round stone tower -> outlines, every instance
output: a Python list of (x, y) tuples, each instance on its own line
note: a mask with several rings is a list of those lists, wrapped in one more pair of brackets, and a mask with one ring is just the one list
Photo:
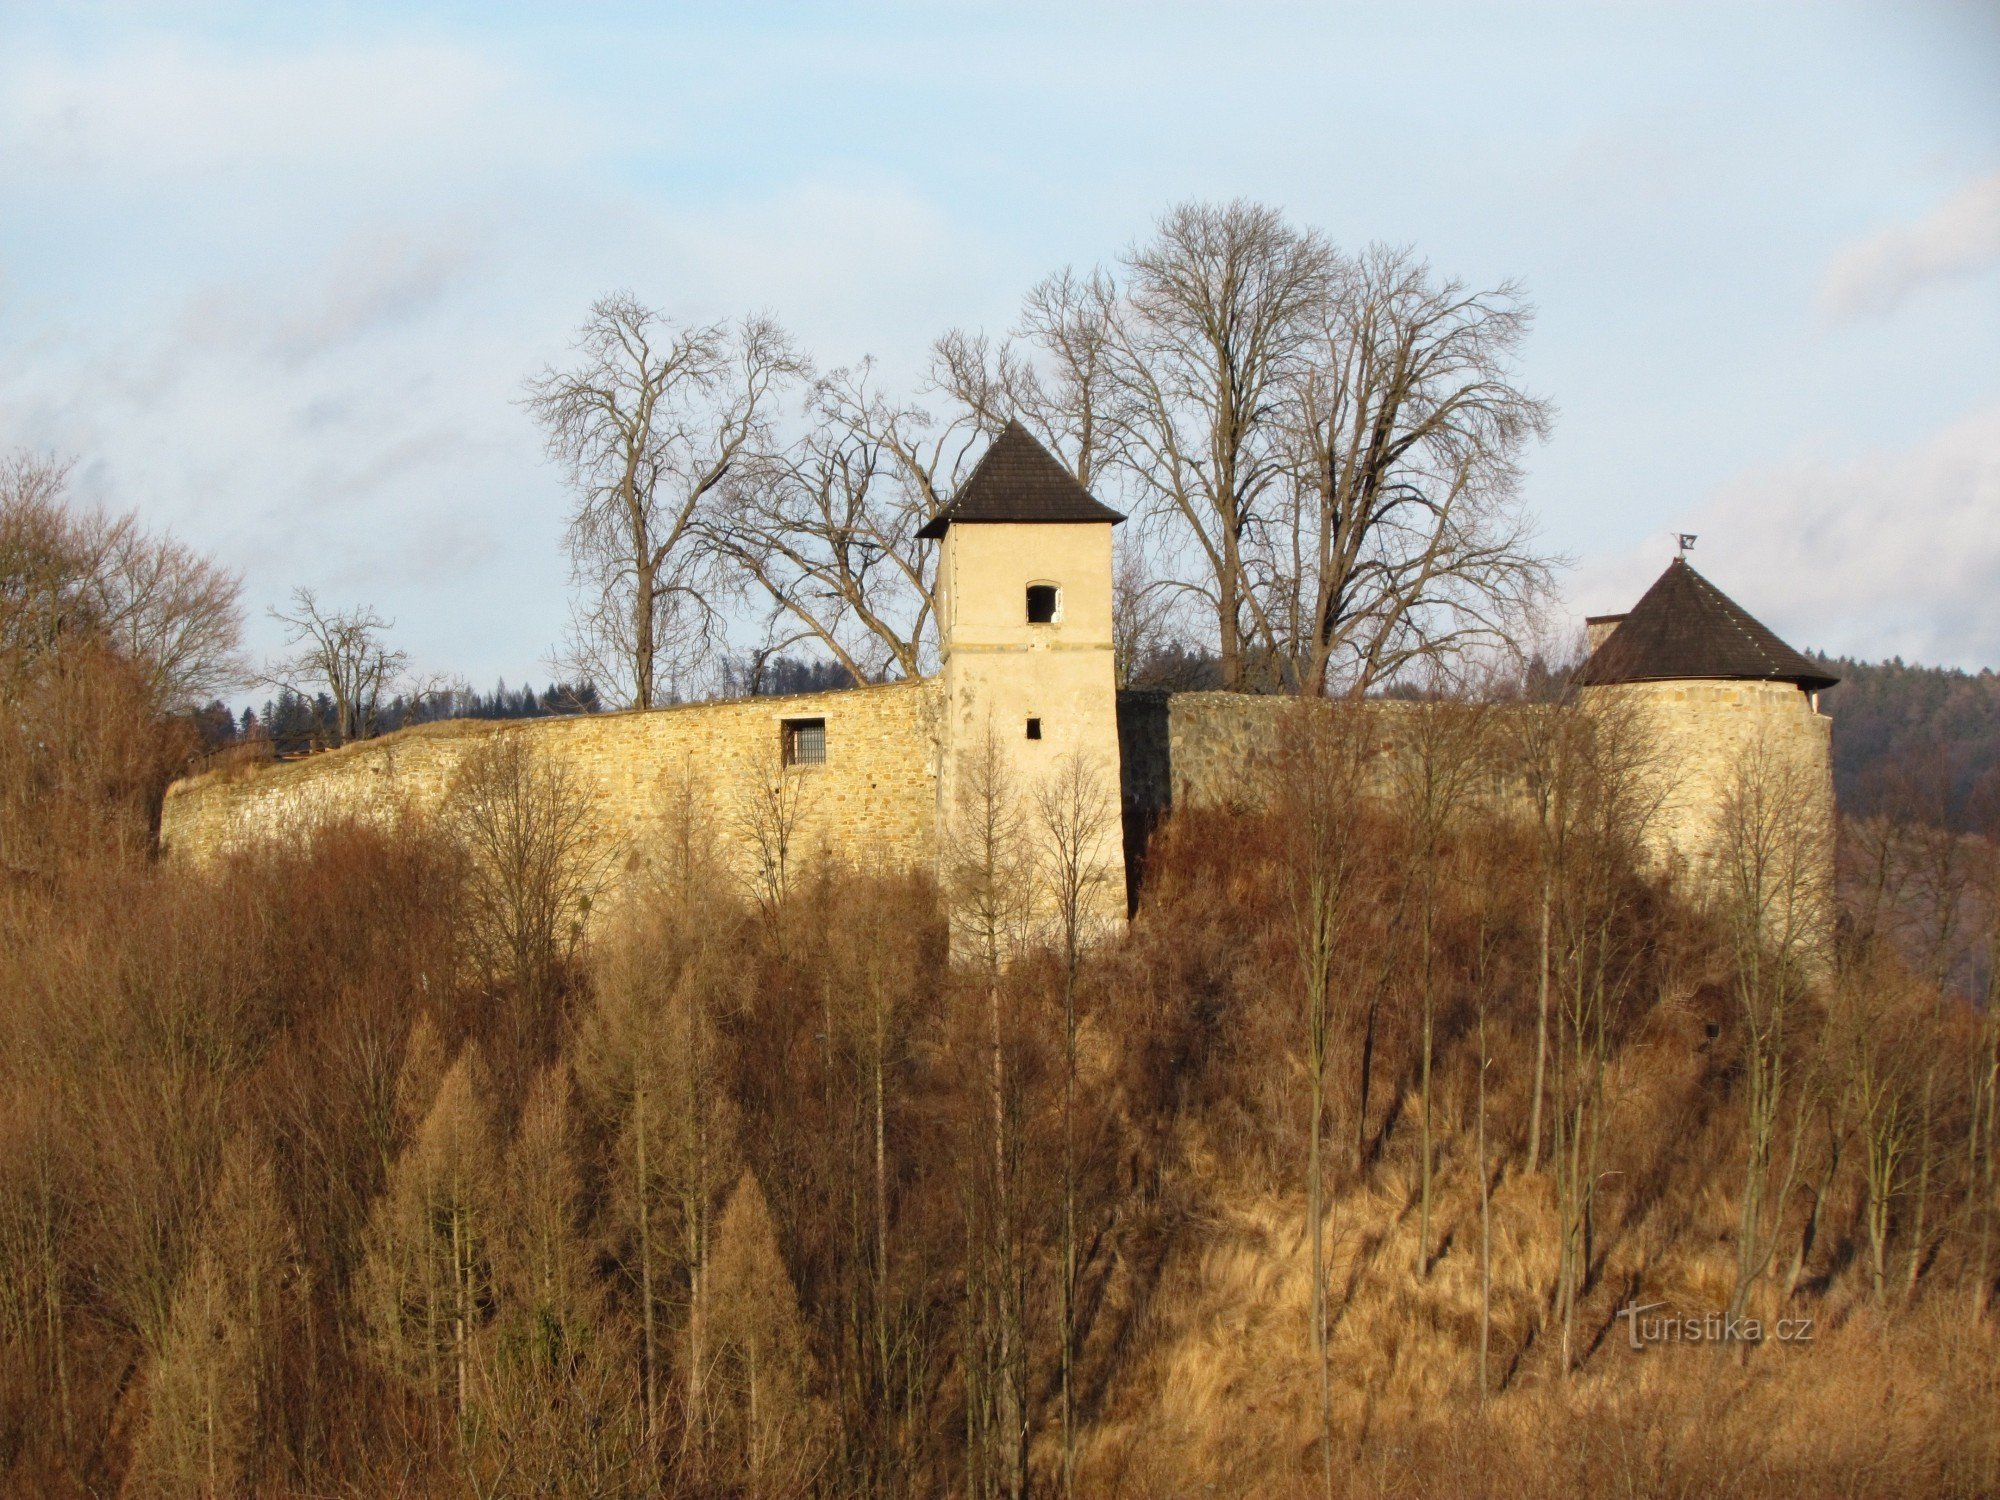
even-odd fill
[(1709, 878), (1725, 832), (1726, 813), (1754, 778), (1767, 798), (1783, 798), (1794, 833), (1817, 841), (1830, 883), (1833, 817), (1830, 720), (1818, 711), (1818, 694), (1839, 680), (1786, 644), (1681, 558), (1676, 558), (1627, 615), (1590, 620), (1592, 653), (1579, 674), (1585, 707), (1629, 716), (1657, 791), (1658, 809), (1648, 840), (1662, 860), (1682, 863), (1698, 884)]

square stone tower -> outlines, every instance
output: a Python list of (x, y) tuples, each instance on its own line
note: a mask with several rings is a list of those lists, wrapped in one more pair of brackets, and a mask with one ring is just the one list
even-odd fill
[[(918, 534), (941, 543), (936, 584), (943, 686), (938, 785), (941, 866), (952, 861), (953, 829), (965, 821), (968, 788), (984, 781), (987, 764), (999, 770), (1027, 845), (1043, 843), (1037, 797), (1056, 779), (1082, 772), (1098, 791), (1087, 853), (1096, 870), (1090, 901), (1093, 926), (1124, 919), (1125, 901), (1113, 636), (1112, 528), (1125, 518), (1098, 501), (1018, 423), (1008, 423), (951, 501)], [(1047, 915), (1045, 897), (1023, 903)]]

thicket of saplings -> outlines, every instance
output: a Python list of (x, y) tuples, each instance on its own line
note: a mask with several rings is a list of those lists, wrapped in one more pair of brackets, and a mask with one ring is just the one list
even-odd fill
[[(1155, 835), (1132, 928), (1085, 942), (1109, 858), (1084, 838), (1104, 790), (1080, 767), (1038, 790), (970, 773), (942, 879), (844, 869), (790, 844), (799, 777), (734, 788), (682, 777), (610, 897), (582, 791), (504, 735), (472, 762), (438, 816), (377, 827), (320, 824), (198, 870), (153, 855), (159, 792), (189, 748), (141, 668), (79, 610), (7, 615), (0, 753), (0, 1470), (20, 1493), (1209, 1494), (1991, 1493), (2000, 1483), (2000, 1361), (1993, 1324), (1995, 1011), (1989, 994), (1996, 879), (1989, 845), (1886, 819), (1849, 831), (1840, 929), (1827, 934), (1811, 798), (1779, 761), (1747, 759), (1702, 896), (1637, 872), (1653, 786), (1637, 736), (1561, 705), (1511, 715), (1444, 701), (1362, 716), (1324, 704), (1293, 716), (1244, 810), (1179, 813)], [(1763, 1340), (1668, 1337), (1711, 1312), (1758, 1323)], [(759, 850), (755, 881), (726, 878), (722, 844)]]

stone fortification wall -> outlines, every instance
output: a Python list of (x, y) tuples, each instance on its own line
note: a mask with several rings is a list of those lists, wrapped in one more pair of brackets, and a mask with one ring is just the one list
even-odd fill
[[(826, 764), (793, 772), (804, 791), (793, 848), (809, 858), (822, 851), (863, 867), (931, 868), (936, 860), (942, 695), (933, 679), (840, 692), (703, 704), (654, 711), (503, 723), (459, 721), (422, 727), (309, 758), (193, 778), (169, 789), (162, 817), (162, 845), (174, 856), (203, 859), (331, 817), (377, 818), (440, 805), (467, 751), (494, 735), (515, 734), (562, 763), (595, 798), (597, 834), (628, 869), (642, 868), (688, 776), (700, 787), (727, 855), (747, 877), (755, 858), (739, 809), (776, 761), (786, 719), (825, 720)], [(1660, 789), (1654, 843), (1663, 859), (1680, 859), (1699, 881), (1717, 837), (1719, 816), (1747, 758), (1762, 753), (1805, 785), (1804, 821), (1831, 830), (1830, 722), (1788, 683), (1677, 681), (1587, 690), (1585, 705), (1634, 716)], [(1259, 765), (1278, 742), (1288, 699), (1234, 693), (1124, 692), (1116, 700), (1127, 875), (1136, 882), (1151, 828), (1174, 806), (1250, 806), (1259, 799)], [(1374, 702), (1385, 752), (1393, 756), (1399, 702)], [(1517, 794), (1518, 776), (1502, 765), (1492, 787), (1503, 799)]]
[(468, 751), (496, 735), (517, 735), (564, 766), (594, 800), (595, 833), (627, 869), (642, 868), (690, 773), (721, 834), (720, 845), (748, 876), (753, 857), (748, 839), (730, 834), (743, 815), (747, 794), (778, 762), (785, 720), (824, 719), (826, 762), (792, 771), (802, 789), (794, 848), (807, 857), (823, 851), (864, 867), (928, 867), (936, 857), (936, 687), (927, 681), (780, 698), (754, 698), (646, 711), (519, 721), (454, 721), (418, 727), (310, 757), (195, 777), (168, 789), (160, 838), (169, 855), (200, 860), (331, 817), (386, 818), (404, 809), (427, 813), (439, 806)]
[[(1799, 825), (1810, 836), (1830, 835), (1833, 822), (1830, 721), (1791, 683), (1684, 680), (1587, 689), (1582, 702), (1588, 712), (1631, 715), (1640, 764), (1651, 779), (1658, 806), (1648, 838), (1662, 863), (1681, 862), (1699, 882), (1706, 876), (1720, 833), (1720, 814), (1748, 762), (1762, 755), (1769, 770), (1793, 779)], [(1120, 693), (1118, 710), (1128, 859), (1141, 855), (1150, 828), (1173, 806), (1252, 806), (1259, 798), (1259, 767), (1278, 742), (1286, 698), (1215, 692), (1169, 694), (1141, 691)], [(1495, 767), (1492, 794), (1527, 808), (1524, 768), (1503, 762)], [(1367, 710), (1381, 719), (1382, 751), (1393, 756), (1402, 702), (1370, 699)], [(1530, 705), (1498, 710), (1509, 717), (1543, 711)], [(1499, 745), (1521, 742), (1502, 727)]]
[[(1119, 694), (1119, 733), (1127, 814), (1148, 814), (1155, 820), (1173, 806), (1252, 807), (1262, 797), (1259, 782), (1270, 753), (1280, 741), (1283, 716), (1296, 700), (1285, 696), (1247, 694), (1218, 691), (1178, 693), (1139, 690)], [(1397, 700), (1370, 700), (1364, 705), (1379, 729), (1383, 753), (1393, 750), (1399, 715), (1407, 706)]]

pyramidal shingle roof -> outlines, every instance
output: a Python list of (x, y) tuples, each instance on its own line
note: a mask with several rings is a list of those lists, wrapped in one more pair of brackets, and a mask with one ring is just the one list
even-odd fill
[(941, 539), (950, 525), (976, 522), (1119, 523), (1125, 517), (1094, 499), (1075, 477), (1017, 422), (1010, 420), (983, 455), (954, 497), (917, 532), (920, 538)]
[(1789, 681), (1810, 692), (1833, 686), (1839, 679), (1786, 644), (1680, 558), (1676, 559), (1590, 656), (1579, 673), (1578, 682), (1590, 685), (1696, 678)]

